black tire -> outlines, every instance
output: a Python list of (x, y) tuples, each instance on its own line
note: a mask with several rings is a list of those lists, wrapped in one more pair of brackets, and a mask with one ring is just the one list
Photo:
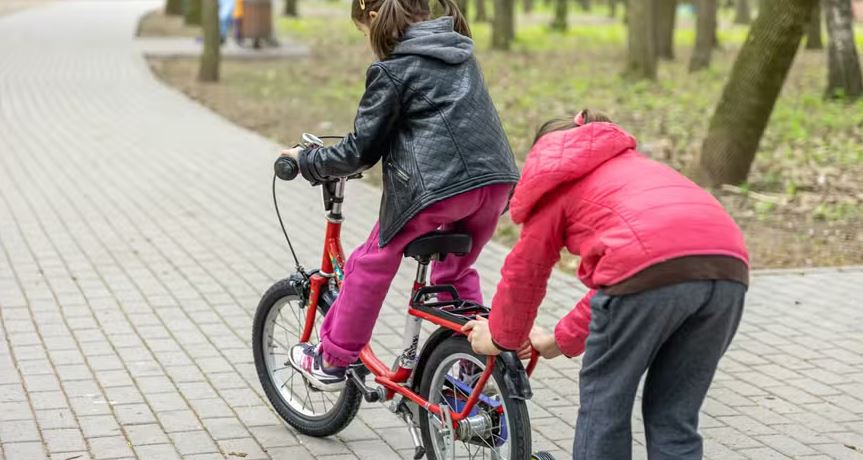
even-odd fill
[[(509, 437), (511, 443), (509, 460), (528, 460), (531, 456), (531, 431), (528, 411), (525, 401), (511, 398), (504, 382), (504, 375), (501, 369), (495, 368), (489, 383), (493, 380), (500, 392), (506, 408), (505, 414)], [(440, 366), (449, 358), (457, 354), (474, 356), (478, 361), (485, 364), (485, 357), (475, 354), (464, 336), (453, 336), (440, 343), (431, 353), (427, 361), (418, 365), (425, 367), (420, 385), (420, 394), (428, 400), (431, 393), (431, 386)], [(438, 460), (432, 438), (433, 434), (427, 413), (422, 411), (419, 418), (421, 433), (428, 460)]]
[[(299, 299), (294, 282), (290, 279), (282, 279), (269, 288), (260, 301), (253, 322), (253, 351), (256, 368), (261, 385), (273, 407), (284, 421), (301, 433), (315, 437), (324, 437), (336, 434), (350, 424), (359, 409), (362, 399), (362, 393), (349, 381), (346, 386), (330, 409), (320, 416), (312, 417), (302, 413), (288, 405), (270, 375), (266, 360), (266, 350), (271, 346), (269, 338), (265, 341), (268, 327), (267, 323), (271, 311), (285, 299)], [(317, 310), (321, 317), (330, 305), (323, 305)], [(292, 308), (290, 304), (283, 308)]]

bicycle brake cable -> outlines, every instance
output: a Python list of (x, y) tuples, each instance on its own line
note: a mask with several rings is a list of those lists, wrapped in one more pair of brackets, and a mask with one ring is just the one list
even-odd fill
[(300, 263), (287, 232), (281, 215), (278, 203), (276, 191), (276, 185), (277, 177), (274, 173), (272, 184), (272, 193), (275, 210), (282, 230), (288, 245), (288, 246), (296, 265), (296, 269), (304, 278), (308, 278), (305, 270)]

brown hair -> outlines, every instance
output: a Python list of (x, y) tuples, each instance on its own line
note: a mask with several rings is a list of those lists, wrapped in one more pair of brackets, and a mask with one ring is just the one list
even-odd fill
[[(552, 132), (573, 129), (594, 122), (613, 122), (609, 117), (602, 112), (592, 111), (588, 109), (583, 109), (579, 114), (574, 117), (562, 118), (557, 118), (547, 121), (540, 127), (535, 136), (533, 143), (535, 145), (541, 137)], [(581, 116), (581, 123), (577, 125), (576, 120)]]
[[(413, 23), (428, 19), (431, 15), (429, 0), (353, 0), (351, 12), (352, 19), (356, 22), (368, 26), (370, 30), (370, 40), (372, 48), (379, 59), (383, 59), (389, 56), (408, 28)], [(443, 8), (443, 16), (453, 16), (455, 31), (470, 38), (471, 32), (466, 19), (453, 0), (438, 0)], [(373, 21), (369, 16), (370, 11), (377, 11), (377, 16)]]

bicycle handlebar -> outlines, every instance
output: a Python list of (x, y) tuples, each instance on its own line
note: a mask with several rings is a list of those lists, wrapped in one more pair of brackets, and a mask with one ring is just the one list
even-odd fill
[(279, 157), (274, 164), (275, 175), (280, 179), (286, 181), (290, 181), (296, 178), (299, 172), (299, 166), (297, 161), (290, 157)]
[[(279, 157), (274, 164), (275, 175), (280, 179), (286, 181), (294, 180), (299, 175), (299, 165), (296, 159), (288, 157)], [(304, 133), (300, 144), (294, 147), (310, 148), (308, 147), (323, 147), (325, 143), (320, 139), (342, 139), (342, 136), (323, 136), (319, 137), (309, 133)], [(361, 178), (363, 174), (359, 173), (343, 178), (349, 180)], [(335, 183), (339, 181), (339, 177), (322, 181), (325, 183)], [(312, 185), (319, 185), (317, 182)]]

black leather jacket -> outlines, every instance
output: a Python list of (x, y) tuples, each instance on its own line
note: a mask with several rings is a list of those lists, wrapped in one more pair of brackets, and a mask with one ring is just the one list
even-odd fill
[(452, 17), (444, 17), (412, 25), (391, 56), (370, 66), (367, 72), (366, 88), (355, 119), (355, 130), (335, 146), (305, 150), (299, 155), (302, 176), (313, 182), (356, 174), (383, 160), (383, 194), (380, 209), (380, 246), (387, 244), (411, 218), (435, 202), (487, 185), (518, 182), (519, 173), (501, 123), (485, 86), (479, 66), (472, 54), (473, 41), (453, 31)]

